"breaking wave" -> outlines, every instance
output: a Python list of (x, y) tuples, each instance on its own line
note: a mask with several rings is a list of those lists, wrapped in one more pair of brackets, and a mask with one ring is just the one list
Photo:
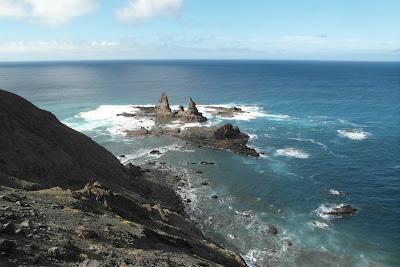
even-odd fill
[(365, 131), (358, 129), (354, 129), (356, 130), (339, 130), (337, 131), (340, 137), (343, 137), (348, 138), (354, 140), (359, 140), (359, 141), (367, 139), (371, 134), (367, 132), (363, 132)]
[(311, 156), (307, 153), (297, 149), (293, 148), (283, 148), (285, 149), (280, 149), (276, 150), (275, 155), (279, 156), (283, 156), (295, 158), (300, 159), (306, 159), (310, 157)]
[[(284, 120), (290, 118), (288, 115), (278, 114), (269, 114), (264, 111), (261, 107), (254, 105), (245, 105), (223, 104), (216, 105), (197, 105), (199, 111), (203, 113), (203, 115), (209, 118), (213, 117), (226, 120), (237, 120), (248, 121), (253, 120), (259, 118), (268, 118), (272, 120)], [(219, 107), (224, 108), (230, 108), (235, 107), (239, 108), (242, 112), (238, 112), (231, 117), (227, 117), (213, 114), (214, 110)]]

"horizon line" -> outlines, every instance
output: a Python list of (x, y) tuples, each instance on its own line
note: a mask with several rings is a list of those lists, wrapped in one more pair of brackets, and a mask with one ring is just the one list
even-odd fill
[(168, 59), (153, 59), (149, 58), (147, 59), (66, 59), (44, 60), (10, 60), (0, 61), (0, 64), (15, 63), (56, 63), (89, 62), (153, 62), (174, 62), (207, 61), (245, 61), (249, 62), (254, 61), (260, 61), (258, 62), (266, 61), (297, 62), (339, 62), (370, 63), (400, 63), (400, 60), (363, 60), (341, 59), (249, 59), (236, 59), (234, 58), (228, 59), (209, 58), (211, 59), (203, 58), (198, 58), (178, 59), (174, 58)]

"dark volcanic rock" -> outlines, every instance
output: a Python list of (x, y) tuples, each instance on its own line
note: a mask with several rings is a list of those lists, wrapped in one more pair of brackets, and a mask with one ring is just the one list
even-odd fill
[(9, 253), (10, 252), (16, 247), (16, 241), (14, 240), (10, 240), (2, 238), (0, 238), (0, 251), (3, 252)]
[(208, 108), (210, 113), (213, 115), (221, 117), (230, 118), (234, 117), (234, 116), (239, 114), (246, 113), (246, 112), (239, 108), (234, 106), (235, 107), (225, 107), (213, 106), (209, 106)]
[(138, 166), (133, 165), (132, 163), (129, 163), (126, 165), (125, 166), (133, 176), (139, 176), (143, 172), (141, 168)]
[(151, 149), (150, 154), (157, 155), (161, 155), (162, 153), (158, 150), (152, 150)]
[(122, 181), (128, 177), (126, 170), (112, 154), (88, 137), (66, 126), (57, 120), (55, 116), (49, 112), (39, 109), (24, 99), (12, 93), (0, 90), (0, 175), (0, 181), (4, 177), (12, 176), (50, 186), (83, 186), (89, 179)]
[(341, 205), (339, 206), (334, 208), (328, 211), (327, 211), (323, 213), (327, 215), (339, 216), (346, 215), (351, 215), (353, 214), (358, 210), (350, 205)]
[(237, 153), (252, 156), (259, 156), (259, 153), (255, 149), (250, 148), (246, 145), (250, 137), (247, 134), (240, 132), (239, 128), (233, 127), (230, 123), (219, 127), (218, 126), (210, 127), (196, 127), (188, 128), (184, 131), (181, 132), (178, 136), (182, 138), (201, 145), (211, 146), (213, 147), (227, 149)]
[(209, 162), (203, 161), (199, 164), (206, 165), (215, 165), (215, 163), (213, 162)]
[(223, 140), (224, 139), (244, 138), (245, 139), (249, 137), (241, 133), (238, 127), (235, 127), (231, 124), (226, 124), (214, 131), (214, 135), (215, 139)]
[(7, 223), (3, 224), (2, 228), (2, 232), (10, 235), (14, 235), (15, 233), (16, 228), (14, 224), (12, 223)]
[(276, 235), (278, 234), (278, 230), (277, 229), (274, 225), (270, 224), (269, 224), (267, 229), (267, 233), (270, 235)]

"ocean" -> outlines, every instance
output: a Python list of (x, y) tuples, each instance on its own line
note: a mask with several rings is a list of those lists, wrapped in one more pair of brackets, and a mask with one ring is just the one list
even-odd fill
[[(118, 156), (123, 154), (122, 162), (140, 164), (155, 160), (188, 177), (191, 185), (180, 190), (183, 197), (193, 200), (188, 205), (188, 212), (206, 234), (226, 246), (237, 249), (250, 266), (400, 266), (400, 63), (295, 61), (83, 61), (78, 62), (0, 63), (0, 88), (19, 94), (44, 109), (51, 111), (65, 124), (86, 134)], [(191, 96), (209, 118), (209, 125), (231, 122), (251, 136), (249, 145), (264, 153), (259, 159), (216, 149), (192, 146), (183, 141), (170, 137), (141, 137), (130, 139), (123, 135), (125, 130), (152, 126), (154, 122), (141, 118), (116, 117), (120, 112), (135, 111), (134, 105), (156, 105), (162, 91), (167, 92), (172, 105), (185, 105)], [(247, 112), (228, 119), (207, 114), (208, 105), (237, 106)], [(352, 216), (337, 218), (326, 216), (322, 212), (343, 203), (350, 204), (359, 210)], [(269, 224), (275, 225), (279, 231), (276, 236), (266, 234)], [(200, 161), (213, 161), (216, 165), (200, 165)], [(163, 155), (153, 155), (148, 152), (159, 149)], [(205, 180), (209, 185), (201, 185)]]

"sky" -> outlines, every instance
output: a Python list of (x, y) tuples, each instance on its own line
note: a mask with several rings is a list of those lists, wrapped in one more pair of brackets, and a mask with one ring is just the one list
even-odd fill
[(157, 59), (261, 59), (284, 60), (344, 60), (367, 61), (400, 61), (400, 0), (187, 0), (0, 0), (0, 61), (92, 60)]

